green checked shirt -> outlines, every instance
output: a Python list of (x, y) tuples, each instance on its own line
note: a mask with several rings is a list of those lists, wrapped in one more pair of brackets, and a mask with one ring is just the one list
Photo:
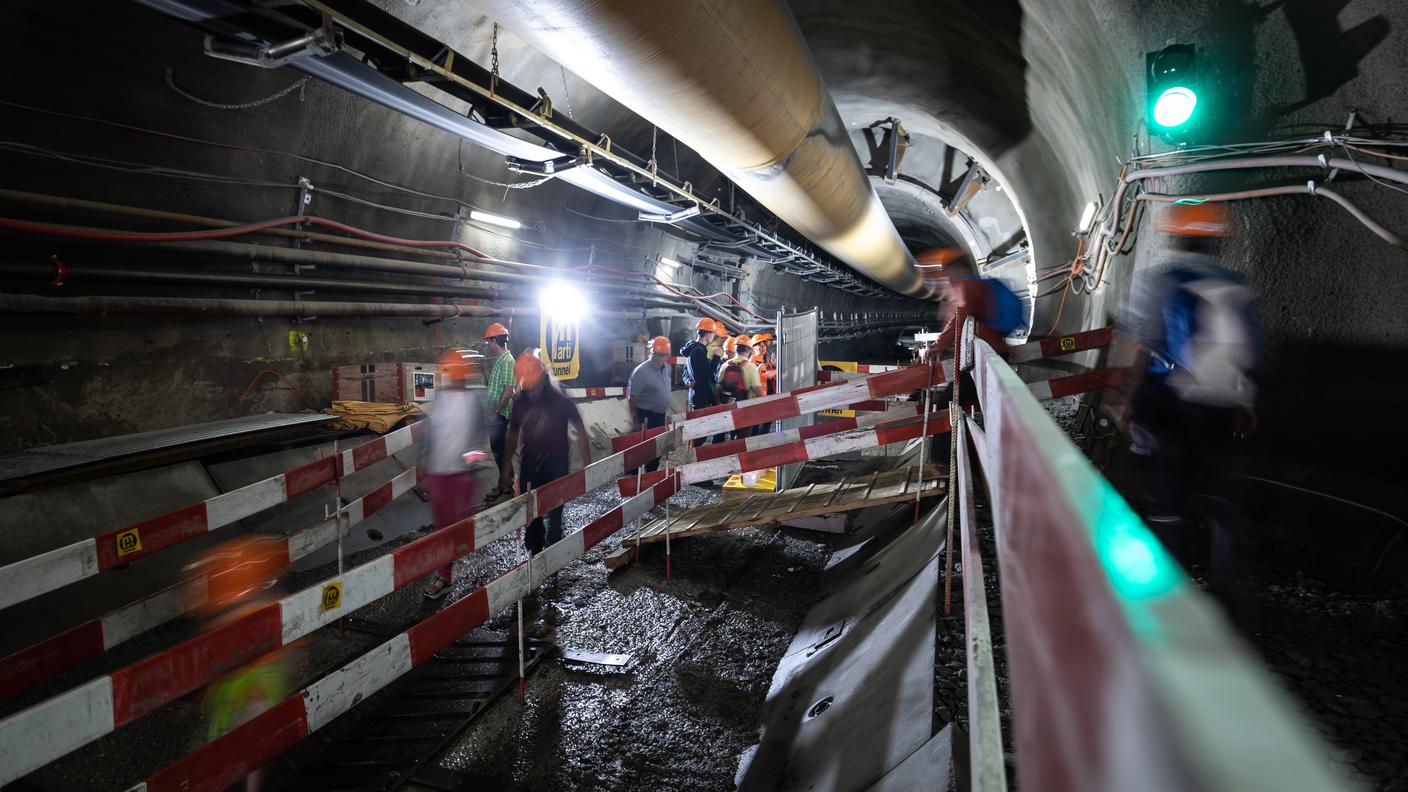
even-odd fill
[[(488, 409), (492, 410), (502, 397), (506, 389), (511, 388), (514, 378), (515, 359), (511, 353), (505, 352), (495, 363), (490, 372), (487, 383)], [(500, 414), (505, 418), (509, 418), (513, 400), (509, 398)]]

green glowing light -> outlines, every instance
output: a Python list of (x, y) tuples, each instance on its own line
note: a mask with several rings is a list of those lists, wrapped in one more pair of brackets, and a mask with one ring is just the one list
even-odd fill
[(1177, 127), (1187, 123), (1192, 117), (1198, 102), (1197, 94), (1193, 89), (1183, 86), (1176, 86), (1165, 89), (1154, 102), (1153, 116), (1155, 123), (1162, 127), (1168, 128)]
[(1107, 483), (1101, 481), (1093, 539), (1096, 552), (1118, 594), (1131, 601), (1147, 600), (1169, 593), (1178, 587), (1183, 578), (1178, 565), (1127, 504)]

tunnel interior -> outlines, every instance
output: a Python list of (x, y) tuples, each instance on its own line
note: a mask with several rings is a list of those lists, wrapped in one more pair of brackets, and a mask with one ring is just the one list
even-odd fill
[[(1159, 225), (1180, 205), (1226, 205), (1235, 220), (1219, 259), (1253, 293), (1258, 376), (1255, 426), (1230, 470), (1258, 552), (1256, 586), (1273, 608), (1308, 608), (1303, 630), (1283, 620), (1249, 640), (1299, 697), (1352, 783), (1397, 790), (1408, 773), (1408, 695), (1390, 669), (1360, 672), (1401, 650), (1408, 573), (1400, 413), (1408, 402), (1408, 175), (1407, 98), (1396, 88), (1408, 68), (1408, 7), (1397, 0), (1015, 0), (858, 3), (835, 0), (709, 0), (680, 8), (620, 1), (224, 0), (14, 1), (4, 5), (0, 213), (0, 411), (7, 425), (0, 457), (0, 567), (12, 568), (250, 486), (277, 472), (351, 452), (353, 430), (250, 429), (253, 441), (223, 436), (227, 422), (301, 421), (350, 397), (339, 370), (432, 373), (445, 350), (483, 350), (491, 323), (507, 326), (512, 352), (551, 345), (570, 324), (574, 375), (551, 374), (583, 415), (562, 474), (621, 452), (619, 437), (642, 430), (624, 388), (658, 336), (682, 359), (703, 318), (804, 353), (810, 389), (820, 368), (851, 376), (921, 361), (913, 334), (943, 330), (957, 290), (926, 257), (940, 251), (1015, 294), (1022, 322), (1004, 333), (1011, 351), (1113, 326), (1116, 336), (1181, 249)], [(606, 577), (606, 546), (531, 595), (529, 627), (642, 662), (633, 675), (581, 674), (545, 662), (522, 701), (501, 700), (440, 762), (487, 784), (523, 788), (759, 788), (812, 747), (802, 726), (780, 738), (769, 707), (793, 652), (825, 644), (817, 605), (873, 558), (906, 568), (922, 554), (877, 520), (848, 516), (846, 537), (775, 526), (676, 546)], [(184, 616), (38, 683), (10, 688), (5, 664), (60, 633), (71, 649), (103, 614), (185, 584), (199, 558), (222, 539), (211, 528), (150, 559), (92, 561), (77, 582), (0, 602), (0, 766), (36, 706), (203, 631)], [(195, 752), (207, 718), (192, 695), (174, 708), (82, 737), (82, 748), (12, 776), (18, 789), (121, 789)], [(431, 517), (413, 455), (395, 451), (336, 501), (386, 498), (397, 525), (309, 555), (278, 591), (291, 594), (427, 538)], [(1112, 386), (1049, 402), (1053, 418), (1121, 497), (1139, 503), (1141, 471)], [(426, 604), (398, 576), (395, 596), (370, 605), (362, 630), (323, 628), (295, 677), (301, 686), (371, 650)], [(1196, 48), (1197, 122), (1181, 138), (1151, 121), (1152, 54), (1186, 44)], [(939, 679), (942, 663), (964, 668), (963, 617), (922, 612), (938, 624), (931, 724), (969, 726), (961, 689)], [(881, 449), (821, 462), (776, 455), (799, 491), (906, 465)], [(1013, 366), (1031, 384), (1115, 368), (1119, 344)], [(516, 536), (456, 565), (451, 601), (469, 602), (473, 581), (521, 562)], [(238, 533), (282, 535), (322, 517), (288, 498), (287, 511), (232, 520)], [(575, 530), (631, 498), (623, 483), (569, 502), (565, 521)], [(894, 770), (877, 757), (847, 769), (835, 756), (811, 769), (835, 790)], [(978, 509), (984, 553), (1005, 553), (996, 498)], [(717, 490), (689, 485), (645, 522), (718, 500)], [(680, 372), (671, 374), (671, 415), (698, 409)], [(768, 426), (801, 445), (811, 419), (787, 416)], [(906, 452), (948, 472), (938, 446), (912, 441)], [(482, 621), (507, 635), (525, 627), (502, 609)], [(893, 649), (883, 667), (897, 680), (906, 659)], [(696, 447), (665, 467), (703, 464)], [(997, 633), (1007, 600), (991, 594)], [(838, 403), (828, 420), (864, 417)], [(371, 485), (399, 474), (393, 497)]]

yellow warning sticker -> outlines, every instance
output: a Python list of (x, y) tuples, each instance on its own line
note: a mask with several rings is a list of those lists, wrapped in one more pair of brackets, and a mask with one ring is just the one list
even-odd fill
[(340, 608), (342, 603), (342, 582), (338, 581), (324, 586), (322, 590), (321, 601), (321, 611), (326, 612)]
[(132, 529), (119, 533), (116, 538), (116, 553), (120, 557), (134, 553), (142, 550), (142, 546), (138, 529)]
[(1075, 339), (1071, 336), (1060, 338), (1060, 349), (1064, 351), (1070, 351), (1075, 349)]

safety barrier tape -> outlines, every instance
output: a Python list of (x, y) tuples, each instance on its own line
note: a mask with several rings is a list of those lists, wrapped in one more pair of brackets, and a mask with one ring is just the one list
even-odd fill
[(673, 475), (644, 493), (628, 500), (495, 579), (288, 698), (268, 710), (135, 785), (128, 792), (216, 792), (231, 785), (351, 709), (367, 697), (391, 683), (535, 589), (545, 579), (584, 555), (587, 551), (674, 494), (680, 485)]
[(613, 482), (625, 472), (667, 453), (677, 443), (678, 433), (670, 432), (641, 443), (398, 548), (375, 559), (128, 666), (0, 720), (0, 786), (242, 666), (411, 583), (448, 562), (528, 525), (536, 517), (596, 488)]
[(7, 582), (0, 590), (0, 610), (89, 577), (107, 572), (136, 560), (229, 525), (323, 486), (411, 445), (422, 430), (417, 423), (342, 453), (340, 458), (330, 456), (143, 521), (0, 567), (0, 578)]
[[(0, 658), (0, 698), (8, 696), (103, 653), (124, 642), (204, 604), (207, 594), (206, 577), (201, 575), (167, 588), (54, 636)], [(343, 507), (343, 527), (349, 529), (376, 513), (413, 488), (420, 479), (418, 469), (412, 467)], [(335, 518), (285, 537), (285, 563), (292, 563), (338, 540), (338, 522)]]

